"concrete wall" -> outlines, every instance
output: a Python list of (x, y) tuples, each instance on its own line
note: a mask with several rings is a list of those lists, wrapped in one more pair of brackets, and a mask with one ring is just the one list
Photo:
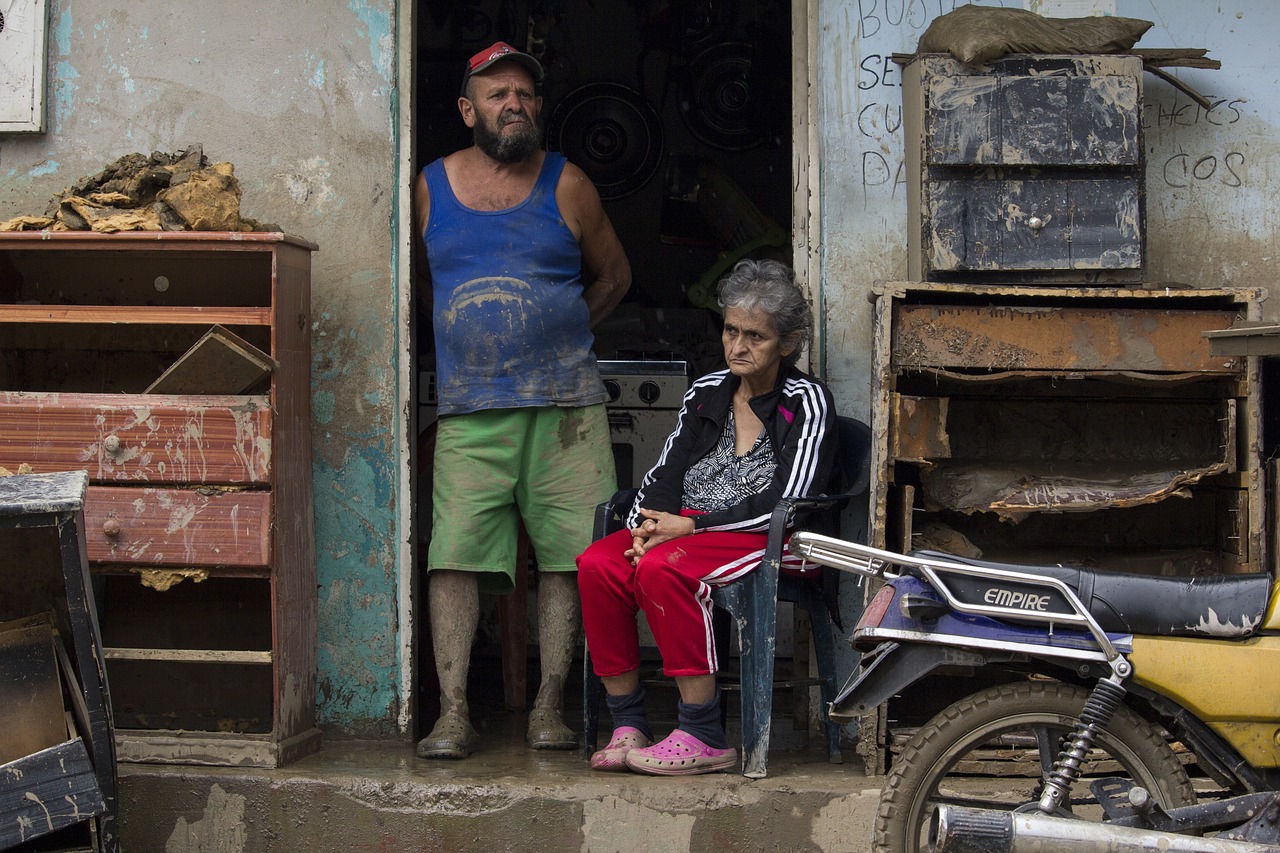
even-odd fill
[[(1168, 69), (1208, 98), (1215, 107), (1207, 112), (1166, 82), (1145, 75), (1145, 127), (1147, 154), (1147, 278), (1152, 281), (1177, 281), (1192, 285), (1261, 287), (1273, 292), (1280, 238), (1280, 217), (1269, 197), (1280, 175), (1277, 70), (1272, 54), (1280, 40), (1280, 16), (1270, 0), (1226, 0), (1216, 3), (1182, 0), (1010, 0), (977, 5), (1024, 7), (1048, 16), (1071, 17), (1100, 12), (1154, 21), (1137, 46), (1204, 48), (1224, 65), (1221, 70)], [(817, 81), (821, 146), (822, 284), (826, 305), (825, 368), (843, 412), (868, 412), (871, 324), (870, 290), (874, 281), (906, 278), (906, 199), (899, 67), (887, 59), (892, 52), (912, 53), (920, 36), (936, 17), (962, 4), (960, 0), (845, 0), (820, 3)], [(1267, 318), (1275, 317), (1274, 302), (1263, 306)]]
[(361, 735), (391, 734), (401, 718), (401, 657), (397, 649), (399, 544), (407, 535), (398, 524), (397, 437), (406, 434), (397, 404), (396, 354), (402, 345), (394, 268), (397, 219), (397, 6), (394, 0), (323, 0), (217, 5), (146, 0), (126, 4), (99, 0), (49, 0), (48, 131), (40, 135), (0, 135), (0, 218), (42, 211), (51, 195), (128, 152), (176, 151), (201, 142), (210, 161), (231, 161), (243, 189), (242, 212), (319, 244), (313, 263), (313, 390), (320, 650), (319, 702), (321, 723)]

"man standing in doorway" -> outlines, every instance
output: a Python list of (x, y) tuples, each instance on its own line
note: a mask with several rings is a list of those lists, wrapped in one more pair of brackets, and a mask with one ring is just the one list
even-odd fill
[(414, 183), (414, 203), (429, 262), (439, 418), (433, 467), (433, 531), (428, 555), (430, 621), (441, 694), (441, 717), (416, 749), (423, 758), (466, 758), (477, 743), (466, 695), (470, 653), (478, 622), (479, 591), (509, 592), (513, 585), (519, 525), (522, 519), (538, 562), (538, 621), (542, 679), (528, 722), (526, 741), (534, 749), (573, 749), (577, 738), (562, 720), (563, 693), (580, 619), (574, 560), (590, 541), (593, 508), (615, 490), (615, 471), (605, 407), (606, 394), (598, 372), (590, 329), (616, 306), (630, 286), (631, 269), (594, 186), (582, 170), (540, 147), (540, 99), (535, 90), (544, 73), (536, 59), (500, 41), (468, 60), (458, 104), (464, 123), (473, 130), (473, 145), (430, 163)]

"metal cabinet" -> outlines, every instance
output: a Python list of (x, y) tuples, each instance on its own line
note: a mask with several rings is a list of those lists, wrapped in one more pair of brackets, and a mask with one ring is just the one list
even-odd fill
[(941, 54), (915, 58), (902, 73), (908, 185), (909, 279), (939, 281), (1025, 281), (1033, 274), (1043, 280), (1124, 282), (1137, 280), (1143, 260), (1145, 208), (1141, 117), (1143, 65), (1133, 56), (1009, 56), (979, 71)]
[[(90, 476), (85, 507), (87, 553), (97, 584), (120, 761), (276, 766), (320, 746), (315, 720), (316, 612), (310, 429), (310, 243), (277, 233), (115, 233), (0, 233), (0, 467), (37, 473), (80, 469)], [(198, 393), (156, 393), (147, 389), (192, 352), (215, 325), (263, 353), (275, 368), (250, 386), (227, 388), (216, 371), (196, 372)]]

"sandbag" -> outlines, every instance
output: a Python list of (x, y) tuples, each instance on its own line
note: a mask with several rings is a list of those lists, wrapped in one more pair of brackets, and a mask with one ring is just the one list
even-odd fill
[(1026, 10), (974, 6), (970, 4), (958, 8), (934, 20), (922, 35), (917, 45), (917, 53), (948, 53), (965, 64), (978, 67), (1010, 53), (1077, 54), (1121, 53), (1130, 49), (1154, 23), (1145, 20), (1122, 17), (1047, 18)]

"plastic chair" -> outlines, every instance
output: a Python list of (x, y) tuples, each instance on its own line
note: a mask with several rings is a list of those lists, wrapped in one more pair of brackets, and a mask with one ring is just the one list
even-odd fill
[[(838, 513), (848, 500), (867, 491), (871, 429), (858, 419), (838, 417), (839, 441), (838, 467), (842, 480), (842, 493), (808, 498), (783, 498), (772, 513), (765, 555), (759, 568), (739, 581), (712, 590), (713, 603), (730, 613), (739, 630), (741, 681), (742, 773), (749, 778), (766, 777), (775, 680), (774, 673), (777, 601), (790, 601), (810, 613), (822, 701), (821, 715), (827, 737), (828, 757), (833, 764), (841, 762), (839, 726), (830, 720), (827, 713), (835, 694), (835, 629), (839, 622), (835, 585), (839, 573), (824, 571), (825, 588), (814, 581), (780, 573), (781, 555), (788, 529), (796, 525), (802, 512), (809, 514), (802, 527), (838, 533)], [(589, 650), (584, 648), (584, 724), (583, 757), (588, 759), (597, 747), (602, 684), (591, 668)], [(596, 539), (620, 529), (638, 490), (622, 490), (596, 508), (594, 533)]]

